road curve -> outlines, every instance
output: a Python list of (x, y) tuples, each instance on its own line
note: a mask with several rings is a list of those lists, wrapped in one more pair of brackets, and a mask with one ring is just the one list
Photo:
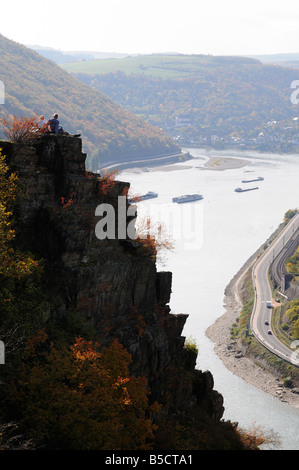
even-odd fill
[[(268, 350), (290, 363), (297, 366), (299, 365), (298, 356), (293, 348), (292, 350), (284, 344), (272, 333), (271, 328), (271, 321), (272, 309), (267, 307), (267, 301), (272, 300), (272, 292), (268, 277), (269, 267), (273, 261), (287, 244), (292, 242), (292, 238), (299, 227), (299, 213), (297, 213), (289, 222), (279, 235), (269, 246), (261, 256), (257, 260), (254, 265), (252, 275), (253, 283), (255, 291), (255, 299), (253, 311), (251, 317), (251, 330), (257, 340), (261, 342)], [(270, 325), (265, 325), (266, 321)], [(271, 334), (268, 333), (270, 330)]]

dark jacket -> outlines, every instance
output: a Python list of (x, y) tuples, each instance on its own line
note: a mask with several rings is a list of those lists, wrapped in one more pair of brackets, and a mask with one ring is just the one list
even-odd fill
[(54, 134), (58, 134), (59, 124), (59, 120), (58, 120), (54, 118), (52, 119), (50, 119), (48, 123), (50, 126), (51, 132), (56, 133)]

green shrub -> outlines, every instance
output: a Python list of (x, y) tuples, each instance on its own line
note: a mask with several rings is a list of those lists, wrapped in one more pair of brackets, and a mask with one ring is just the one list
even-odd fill
[(191, 350), (197, 354), (198, 354), (198, 347), (195, 339), (191, 336), (185, 339), (184, 347)]

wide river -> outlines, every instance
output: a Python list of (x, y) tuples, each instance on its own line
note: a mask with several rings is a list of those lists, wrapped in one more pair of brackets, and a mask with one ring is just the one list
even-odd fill
[[(183, 334), (196, 340), (199, 349), (197, 368), (210, 371), (214, 377), (215, 389), (223, 395), (225, 410), (224, 419), (238, 422), (241, 427), (249, 428), (254, 425), (279, 435), (282, 450), (299, 450), (299, 408), (295, 408), (245, 382), (226, 368), (213, 350), (214, 345), (204, 333), (224, 312), (224, 291), (229, 282), (248, 259), (266, 240), (281, 223), (286, 212), (299, 206), (299, 156), (264, 154), (252, 152), (209, 152), (202, 149), (187, 149), (195, 159), (182, 163), (175, 164), (176, 171), (166, 171), (162, 167), (158, 170), (137, 172), (133, 169), (122, 171), (118, 178), (131, 183), (132, 191), (139, 195), (151, 190), (158, 193), (159, 197), (138, 203), (139, 216), (149, 215), (152, 220), (163, 221), (174, 240), (174, 251), (169, 253), (159, 269), (171, 271), (173, 275), (172, 295), (170, 305), (172, 313), (185, 313), (189, 315)], [(240, 168), (221, 171), (205, 169), (204, 165), (212, 157), (244, 158), (251, 163)], [(204, 196), (203, 200), (187, 204), (172, 204), (172, 197), (200, 192)], [(234, 192), (235, 187), (258, 186), (258, 190), (241, 193)], [(240, 180), (253, 178), (259, 176), (265, 177), (263, 182), (242, 184)]]

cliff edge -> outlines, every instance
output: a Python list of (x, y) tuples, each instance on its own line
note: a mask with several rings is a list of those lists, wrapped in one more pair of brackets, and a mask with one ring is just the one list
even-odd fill
[[(0, 146), (10, 168), (17, 172), (22, 192), (18, 209), (18, 228), (15, 242), (19, 249), (31, 252), (44, 261), (43, 285), (52, 304), (48, 316), (63, 318), (70, 311), (74, 311), (89, 328), (93, 330), (98, 341), (104, 346), (109, 344), (112, 338), (117, 338), (132, 356), (131, 375), (145, 377), (150, 391), (150, 400), (162, 405), (161, 412), (153, 418), (158, 424), (156, 448), (165, 450), (176, 444), (169, 444), (169, 435), (174, 427), (180, 425), (190, 430), (196, 428), (199, 436), (209, 436), (199, 439), (195, 448), (220, 449), (224, 447), (234, 449), (243, 448), (233, 424), (221, 421), (224, 411), (223, 398), (214, 388), (213, 377), (209, 371), (200, 371), (195, 368), (196, 353), (184, 346), (183, 328), (188, 315), (171, 313), (169, 303), (171, 294), (172, 276), (171, 272), (157, 272), (155, 260), (144, 248), (127, 237), (101, 240), (95, 235), (95, 228), (100, 219), (96, 214), (96, 208), (102, 204), (108, 204), (116, 210), (115, 226), (123, 222), (119, 213), (119, 197), (127, 194), (130, 183), (115, 181), (109, 187), (105, 179), (85, 170), (86, 155), (82, 151), (82, 139), (67, 136), (44, 135), (32, 147), (1, 141)], [(133, 220), (126, 212), (125, 219), (126, 226)], [(125, 197), (126, 209), (130, 206)]]

